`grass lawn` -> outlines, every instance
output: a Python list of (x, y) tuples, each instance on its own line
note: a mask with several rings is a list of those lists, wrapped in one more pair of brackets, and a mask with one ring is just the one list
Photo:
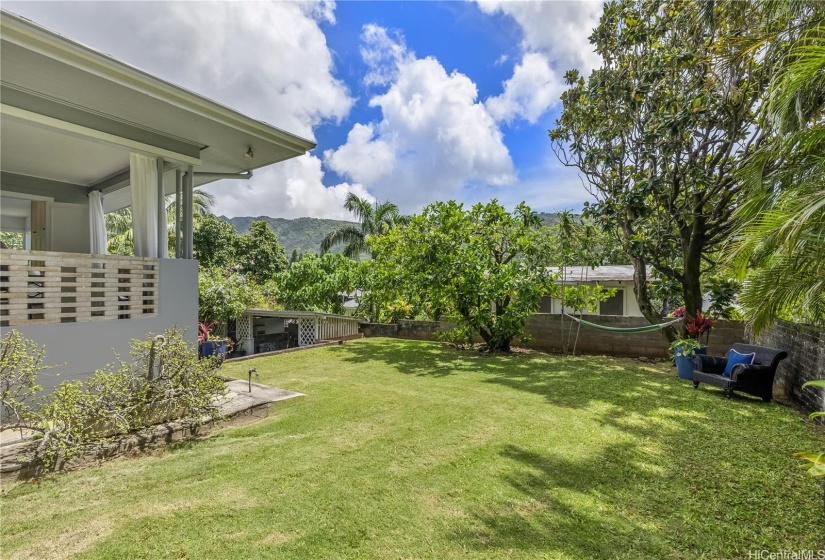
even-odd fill
[(250, 558), (305, 559), (364, 558), (747, 558), (748, 550), (824, 549), (822, 485), (805, 476), (792, 452), (825, 448), (824, 436), (797, 412), (778, 404), (742, 397), (726, 401), (718, 389), (699, 389), (678, 380), (672, 366), (609, 358), (566, 358), (542, 355), (488, 356), (455, 351), (439, 344), (371, 338), (342, 345), (225, 365), (225, 374), (245, 378), (247, 368), (257, 367), (262, 382), (308, 395), (275, 405), (269, 418), (255, 424), (221, 430), (206, 440), (182, 444), (154, 456), (110, 462), (99, 467), (2, 489), (2, 558)]

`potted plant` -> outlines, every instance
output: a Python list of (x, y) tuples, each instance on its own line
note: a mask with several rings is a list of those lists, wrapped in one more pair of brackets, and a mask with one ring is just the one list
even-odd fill
[(201, 357), (207, 357), (215, 355), (222, 361), (227, 355), (227, 339), (218, 337), (212, 334), (214, 327), (214, 323), (200, 322), (198, 328), (198, 338)]
[[(673, 354), (679, 378), (692, 381), (694, 368), (693, 358), (697, 354), (703, 355), (707, 353), (707, 341), (710, 331), (715, 324), (715, 320), (697, 311), (696, 315), (687, 317), (685, 323), (685, 331), (687, 335), (674, 341), (670, 347)], [(684, 307), (674, 310), (673, 317), (684, 316)], [(706, 335), (704, 345), (701, 340), (702, 335)]]

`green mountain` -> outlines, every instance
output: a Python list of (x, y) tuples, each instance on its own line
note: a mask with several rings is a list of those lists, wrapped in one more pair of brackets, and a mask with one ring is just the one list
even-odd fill
[[(265, 216), (253, 217), (248, 216), (229, 218), (220, 215), (220, 218), (233, 226), (241, 234), (248, 232), (251, 222), (261, 220), (266, 221), (277, 235), (280, 243), (285, 249), (288, 258), (295, 249), (302, 253), (307, 252), (314, 254), (319, 253), (321, 241), (330, 232), (344, 225), (352, 225), (352, 222), (304, 217), (295, 219), (273, 218)], [(334, 252), (340, 252), (343, 247), (337, 247)]]
[[(252, 221), (261, 220), (266, 221), (278, 236), (279, 241), (285, 249), (288, 258), (295, 248), (301, 253), (308, 252), (314, 254), (319, 253), (320, 243), (328, 233), (344, 225), (353, 225), (353, 222), (305, 217), (296, 219), (274, 218), (263, 216), (253, 217), (249, 216), (229, 218), (220, 215), (221, 219), (232, 225), (238, 232), (242, 234), (248, 231)], [(538, 213), (544, 225), (552, 225), (558, 222), (558, 213)], [(335, 248), (333, 252), (339, 252), (344, 248), (340, 246)]]

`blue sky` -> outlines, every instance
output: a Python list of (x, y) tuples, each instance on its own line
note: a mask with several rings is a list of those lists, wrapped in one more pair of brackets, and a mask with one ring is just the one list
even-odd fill
[(477, 2), (300, 2), (5, 2), (3, 7), (83, 43), (265, 121), (315, 141), (319, 146), (309, 155), (267, 168), (240, 189), (219, 182), (208, 188), (218, 197), (216, 212), (231, 215), (304, 216), (346, 218), (341, 204), (347, 193), (397, 202), (405, 212), (414, 212), (432, 201), (452, 198), (469, 203), (497, 198), (510, 207), (524, 199), (536, 210), (578, 209), (589, 197), (574, 171), (562, 167), (551, 152), (547, 132), (558, 115), (563, 72), (574, 66), (586, 72), (599, 63), (586, 40), (600, 13), (600, 3), (481, 0)]

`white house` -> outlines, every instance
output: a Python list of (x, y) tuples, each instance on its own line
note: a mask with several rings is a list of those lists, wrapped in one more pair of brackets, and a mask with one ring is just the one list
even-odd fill
[[(560, 273), (559, 283), (566, 285), (576, 285), (583, 284), (591, 286), (599, 285), (606, 288), (616, 288), (615, 295), (600, 303), (599, 309), (588, 314), (642, 317), (633, 289), (633, 279), (634, 269), (632, 265), (609, 265), (592, 268), (585, 266), (572, 266), (561, 269), (556, 267), (549, 269), (554, 273)], [(561, 313), (561, 303), (558, 299), (545, 296), (542, 301), (539, 313)], [(572, 312), (569, 308), (565, 312)]]
[[(314, 143), (247, 116), (71, 40), (6, 11), (0, 11), (0, 231), (18, 233), (24, 249), (0, 249), (0, 331), (14, 328), (46, 347), (46, 364), (61, 364), (41, 377), (46, 389), (60, 381), (83, 377), (114, 360), (113, 350), (125, 356), (131, 340), (175, 326), (188, 328), (188, 336), (194, 340), (197, 320), (197, 263), (192, 257), (192, 188), (224, 178), (247, 180), (254, 170), (300, 155), (315, 147)], [(135, 257), (106, 256), (104, 213), (131, 206), (134, 220)], [(176, 205), (174, 255), (168, 255), (164, 195), (173, 195)], [(227, 188), (239, 188), (238, 183), (227, 183)]]

